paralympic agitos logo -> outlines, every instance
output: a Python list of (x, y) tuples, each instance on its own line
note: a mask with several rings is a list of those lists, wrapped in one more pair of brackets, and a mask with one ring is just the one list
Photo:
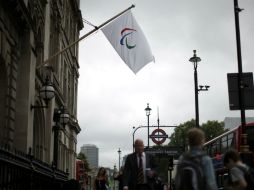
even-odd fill
[(128, 37), (130, 34), (131, 36), (133, 32), (137, 32), (136, 31), (135, 29), (127, 28), (123, 28), (125, 29), (121, 30), (121, 37), (122, 35), (120, 42), (121, 45), (125, 45), (128, 49), (131, 49), (136, 47), (136, 43), (135, 45), (131, 44), (128, 43)]

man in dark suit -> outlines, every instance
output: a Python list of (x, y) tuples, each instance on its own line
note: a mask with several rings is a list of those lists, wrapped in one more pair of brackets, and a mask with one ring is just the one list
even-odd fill
[(123, 175), (123, 190), (154, 190), (155, 180), (156, 174), (157, 176), (156, 168), (156, 164), (153, 156), (145, 153), (144, 150), (144, 145), (142, 140), (141, 139), (137, 139), (134, 144), (135, 150), (135, 152), (127, 156), (125, 163)]

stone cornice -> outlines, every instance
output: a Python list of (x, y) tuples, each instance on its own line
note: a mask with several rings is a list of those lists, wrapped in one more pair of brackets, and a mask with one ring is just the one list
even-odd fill
[(76, 20), (78, 25), (78, 29), (80, 30), (84, 27), (82, 17), (81, 10), (80, 12), (79, 6), (77, 2), (77, 0), (71, 0), (70, 3), (73, 9)]

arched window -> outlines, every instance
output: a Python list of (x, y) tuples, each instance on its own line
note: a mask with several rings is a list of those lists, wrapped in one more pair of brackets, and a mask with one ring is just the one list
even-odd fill
[(0, 57), (0, 89), (0, 143), (2, 144), (4, 140), (5, 134), (4, 136), (6, 124), (5, 114), (6, 110), (5, 108), (6, 106), (6, 93), (7, 85), (6, 70), (3, 62)]
[[(40, 160), (44, 161), (45, 159), (45, 148), (46, 150), (45, 143), (45, 125), (44, 112), (42, 108), (37, 108), (39, 109), (34, 109), (34, 113), (33, 130), (33, 153), (34, 157)], [(41, 105), (37, 100), (36, 105)]]

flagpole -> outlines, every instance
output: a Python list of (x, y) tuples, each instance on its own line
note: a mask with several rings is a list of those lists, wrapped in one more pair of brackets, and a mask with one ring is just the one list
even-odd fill
[(81, 37), (77, 40), (73, 42), (66, 47), (56, 53), (46, 60), (41, 64), (37, 66), (37, 69), (48, 63), (54, 58), (67, 50), (73, 46), (80, 41), (84, 39), (98, 30), (103, 27), (107, 24), (120, 16), (129, 10), (135, 7), (135, 6), (133, 3), (130, 7), (121, 12), (110, 19), (101, 24), (102, 25), (97, 26), (92, 30), (86, 34)]

